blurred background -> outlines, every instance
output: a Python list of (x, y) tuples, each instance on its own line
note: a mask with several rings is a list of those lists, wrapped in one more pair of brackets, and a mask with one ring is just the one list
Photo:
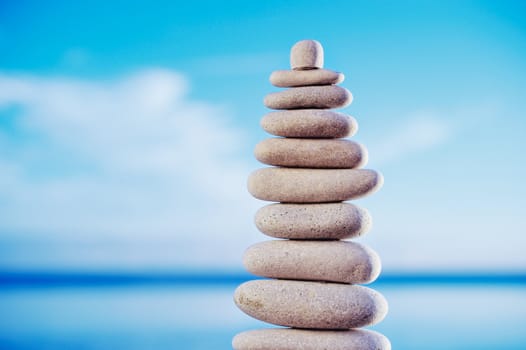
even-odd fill
[(356, 203), (370, 210), (375, 227), (360, 241), (373, 247), (383, 259), (383, 276), (371, 286), (383, 292), (390, 304), (390, 314), (374, 329), (385, 334), (397, 349), (526, 349), (526, 216), (526, 161), (526, 4), (521, 1), (213, 1), (176, 2), (172, 1), (0, 1), (0, 349), (212, 349), (229, 349), (232, 336), (243, 330), (270, 326), (243, 315), (231, 302), (235, 286), (253, 277), (243, 271), (241, 260), (246, 246), (269, 238), (258, 232), (252, 221), (255, 211), (265, 203), (253, 199), (246, 190), (247, 174), (260, 167), (252, 153), (256, 143), (267, 137), (258, 122), (268, 110), (261, 104), (264, 95), (278, 90), (267, 81), (272, 70), (289, 69), (289, 48), (301, 39), (317, 39), (325, 47), (325, 67), (345, 73), (343, 85), (355, 95), (353, 103), (342, 111), (357, 118), (360, 128), (353, 138), (369, 148), (369, 166), (385, 174), (384, 189)]

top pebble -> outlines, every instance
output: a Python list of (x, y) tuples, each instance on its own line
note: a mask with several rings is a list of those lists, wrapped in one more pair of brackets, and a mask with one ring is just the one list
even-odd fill
[(324, 60), (323, 48), (319, 42), (314, 40), (304, 40), (298, 42), (292, 47), (290, 55), (290, 59), (291, 69), (296, 70), (303, 70), (316, 69), (323, 68)]

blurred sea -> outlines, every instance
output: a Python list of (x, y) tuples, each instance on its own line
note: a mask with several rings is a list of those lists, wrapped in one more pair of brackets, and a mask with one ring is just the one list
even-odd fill
[[(237, 278), (208, 276), (201, 279), (167, 279), (147, 280), (114, 277), (102, 279), (93, 276), (81, 278), (18, 278), (0, 276), (0, 349), (219, 349), (231, 349), (231, 338), (240, 331), (271, 326), (252, 319), (236, 308), (232, 300), (234, 289), (247, 275)], [(385, 294), (390, 306), (389, 314), (383, 322), (371, 328), (385, 334), (391, 341), (394, 349), (452, 349), (526, 349), (526, 285), (523, 277), (498, 279), (477, 278), (471, 279), (438, 277), (392, 278), (388, 276), (370, 286)]]

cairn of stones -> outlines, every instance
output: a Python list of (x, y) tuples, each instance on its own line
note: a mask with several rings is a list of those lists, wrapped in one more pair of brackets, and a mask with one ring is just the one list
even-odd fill
[(345, 137), (353, 136), (357, 130), (357, 121), (350, 116), (331, 110), (349, 105), (352, 100), (351, 92), (337, 85), (345, 79), (342, 73), (323, 68), (323, 49), (319, 42), (305, 39), (292, 46), (290, 58), (291, 70), (279, 70), (271, 74), (270, 81), (274, 86), (288, 89), (266, 95), (264, 102), (267, 107), (276, 110), (264, 116), (260, 124), (265, 131), (278, 137), (266, 139), (255, 147), (255, 156), (259, 161), (270, 166), (255, 171), (249, 176), (248, 189), (255, 198), (276, 203), (263, 206), (255, 215), (256, 227), (265, 234), (278, 239), (261, 242), (249, 247), (242, 258), (248, 272), (267, 278), (245, 282), (235, 290), (234, 301), (241, 310), (252, 317), (280, 327), (246, 331), (236, 335), (232, 342), (234, 350), (350, 349), (369, 350), (391, 349), (390, 341), (380, 333), (362, 328), (376, 324), (384, 318), (387, 312), (387, 302), (379, 292), (361, 285), (374, 281), (379, 275), (381, 267), (379, 256), (371, 248), (351, 240), (368, 232), (372, 220), (367, 211), (347, 201), (371, 194), (383, 184), (383, 178), (378, 172), (361, 168), (367, 161), (368, 156), (365, 147)]

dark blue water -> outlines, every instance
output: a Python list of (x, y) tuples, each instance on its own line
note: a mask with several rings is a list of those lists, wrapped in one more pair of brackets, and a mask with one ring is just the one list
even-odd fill
[[(146, 282), (117, 282), (113, 279), (97, 283), (67, 279), (43, 283), (6, 280), (0, 282), (0, 349), (208, 349), (230, 349), (231, 337), (240, 331), (271, 326), (250, 318), (237, 309), (232, 301), (232, 295), (238, 279), (222, 280), (177, 281), (161, 280)], [(507, 279), (491, 280), (417, 280), (393, 279), (371, 285), (384, 294), (390, 305), (389, 315), (382, 323), (372, 328), (389, 337), (395, 349), (526, 349), (526, 285), (520, 280)]]

